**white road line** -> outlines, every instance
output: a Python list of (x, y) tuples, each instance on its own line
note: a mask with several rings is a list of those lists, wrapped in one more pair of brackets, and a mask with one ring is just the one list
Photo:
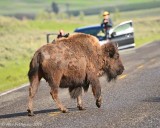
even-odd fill
[[(25, 83), (27, 84), (22, 84), (21, 86), (10, 90), (2, 93), (0, 93), (0, 97), (7, 94), (12, 92), (15, 91), (16, 91), (22, 88), (29, 86), (29, 83)], [(44, 79), (41, 79), (41, 81), (44, 81)]]
[(12, 92), (15, 91), (16, 91), (22, 88), (29, 86), (29, 83), (25, 84), (24, 84), (19, 87), (13, 89), (0, 94), (0, 97), (7, 94)]

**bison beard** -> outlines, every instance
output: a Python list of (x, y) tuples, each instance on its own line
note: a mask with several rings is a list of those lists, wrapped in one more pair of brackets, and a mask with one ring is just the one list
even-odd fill
[(58, 88), (69, 88), (69, 92), (72, 98), (77, 98), (77, 106), (80, 110), (84, 110), (82, 103), (81, 97), (82, 93), (82, 87), (86, 93), (91, 84), (93, 94), (96, 100), (97, 107), (101, 107), (101, 88), (99, 78), (102, 74), (106, 74), (108, 77), (108, 81), (111, 81), (112, 79), (116, 79), (117, 75), (122, 74), (124, 68), (119, 55), (117, 47), (112, 43), (108, 43), (100, 46), (96, 37), (90, 35), (77, 33), (69, 36), (68, 38), (57, 39), (54, 43), (45, 45), (38, 49), (34, 55), (30, 63), (30, 68), (28, 73), (28, 77), (30, 82), (29, 92), (28, 111), (29, 116), (35, 115), (33, 113), (33, 99), (38, 88), (40, 81), (42, 77), (48, 82), (51, 89), (50, 93), (58, 108), (63, 112), (69, 111), (63, 106), (58, 97)]

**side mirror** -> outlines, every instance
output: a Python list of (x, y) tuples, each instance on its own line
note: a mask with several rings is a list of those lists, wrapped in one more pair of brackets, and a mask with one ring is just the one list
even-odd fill
[(112, 32), (111, 36), (112, 38), (115, 37), (116, 33), (117, 32)]

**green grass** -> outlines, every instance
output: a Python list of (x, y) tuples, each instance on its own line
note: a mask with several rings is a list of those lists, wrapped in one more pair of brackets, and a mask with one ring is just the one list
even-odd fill
[(58, 21), (60, 20), (56, 21), (51, 21), (53, 20), (49, 21), (40, 21), (42, 20), (31, 21), (28, 23), (31, 27), (32, 29), (35, 28), (33, 29), (44, 30), (48, 30), (53, 32), (57, 32), (60, 28), (63, 28), (65, 32), (66, 31), (73, 32), (73, 30), (77, 27), (87, 24), (86, 22), (82, 23), (81, 22), (76, 20), (77, 21), (75, 21), (71, 19), (72, 20), (68, 20)]
[(2, 92), (2, 91), (10, 89), (22, 84), (25, 82), (27, 82), (27, 78), (28, 64), (28, 60), (30, 60), (25, 58), (23, 59), (17, 59), (16, 61), (12, 61), (6, 62), (2, 67), (2, 65), (1, 63), (0, 72), (1, 72), (0, 75), (0, 92)]
[(155, 17), (157, 18), (145, 18), (145, 22), (143, 19), (138, 20), (137, 18), (137, 20), (135, 19), (134, 27), (135, 29), (135, 40), (137, 47), (138, 47), (144, 44), (144, 43), (148, 43), (156, 40), (160, 40), (160, 34), (159, 36), (160, 30), (160, 26), (159, 28), (160, 21), (160, 17)]

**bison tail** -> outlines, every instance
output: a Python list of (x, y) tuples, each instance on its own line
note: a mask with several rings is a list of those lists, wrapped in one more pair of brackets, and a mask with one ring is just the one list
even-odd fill
[(78, 87), (69, 87), (69, 91), (71, 98), (75, 99), (82, 94), (82, 87), (80, 86)]
[(38, 73), (39, 67), (39, 55), (37, 54), (35, 54), (30, 63), (30, 68), (28, 72), (28, 77), (31, 82), (32, 77), (37, 73)]

